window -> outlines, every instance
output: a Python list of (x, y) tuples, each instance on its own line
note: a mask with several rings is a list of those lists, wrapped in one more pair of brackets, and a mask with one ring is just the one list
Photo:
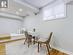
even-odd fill
[(64, 4), (61, 4), (57, 5), (53, 7), (49, 8), (45, 10), (44, 9), (43, 15), (44, 13), (44, 18), (42, 19), (46, 20), (57, 19), (61, 18), (66, 17), (66, 5)]

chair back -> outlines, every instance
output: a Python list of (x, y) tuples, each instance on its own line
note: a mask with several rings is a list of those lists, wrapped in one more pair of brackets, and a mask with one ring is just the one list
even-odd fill
[(51, 39), (53, 32), (51, 32), (47, 41), (45, 42), (49, 43)]
[(27, 31), (25, 31), (25, 37), (28, 37), (29, 36)]
[(28, 34), (27, 30), (26, 32), (25, 30), (25, 37), (28, 39), (32, 39), (32, 35)]

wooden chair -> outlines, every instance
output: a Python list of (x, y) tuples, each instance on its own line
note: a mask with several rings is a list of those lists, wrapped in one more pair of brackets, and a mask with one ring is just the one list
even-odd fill
[(26, 36), (24, 43), (24, 45), (26, 41), (28, 44), (28, 48), (29, 46), (32, 41), (32, 35), (29, 35), (27, 31), (25, 31), (25, 38)]
[(42, 44), (46, 44), (47, 50), (49, 54), (50, 55), (49, 50), (51, 48), (49, 42), (50, 44), (50, 42), (53, 32), (51, 32), (48, 39), (46, 40), (41, 40), (39, 39), (37, 43), (38, 43), (38, 53), (39, 51), (39, 46), (40, 48)]

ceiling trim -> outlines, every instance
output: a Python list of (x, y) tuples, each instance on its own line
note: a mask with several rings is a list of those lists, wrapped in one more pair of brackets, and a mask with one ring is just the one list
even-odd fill
[(6, 16), (0, 15), (0, 17), (10, 19), (16, 20), (23, 21), (23, 19), (13, 18), (15, 17)]
[(71, 0), (66, 3), (66, 4), (73, 5), (73, 0)]
[(24, 2), (30, 5), (35, 8), (39, 9), (40, 8), (36, 7), (30, 3), (24, 0)]
[(57, 1), (58, 0), (54, 0), (49, 3), (49, 2), (45, 5), (41, 7), (40, 8), (36, 7), (28, 2), (24, 0), (24, 2), (36, 8), (40, 9), (46, 7), (46, 6), (51, 4)]
[(4, 17), (2, 16), (7, 17), (14, 18), (20, 20), (21, 20), (25, 17), (27, 16), (25, 16), (17, 15), (12, 13), (0, 11), (0, 16)]
[(39, 9), (25, 2), (25, 3), (21, 1), (17, 0), (13, 0), (16, 2), (23, 5), (28, 7), (38, 12), (39, 12)]
[(58, 0), (53, 0), (52, 2), (48, 3), (45, 5), (39, 8), (40, 9), (41, 9), (47, 6), (52, 4)]

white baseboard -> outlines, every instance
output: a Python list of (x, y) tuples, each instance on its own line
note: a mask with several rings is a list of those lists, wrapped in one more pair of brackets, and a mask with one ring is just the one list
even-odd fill
[(73, 55), (73, 53), (69, 51), (67, 51), (61, 48), (56, 47), (52, 47), (55, 49), (60, 51), (69, 55)]

